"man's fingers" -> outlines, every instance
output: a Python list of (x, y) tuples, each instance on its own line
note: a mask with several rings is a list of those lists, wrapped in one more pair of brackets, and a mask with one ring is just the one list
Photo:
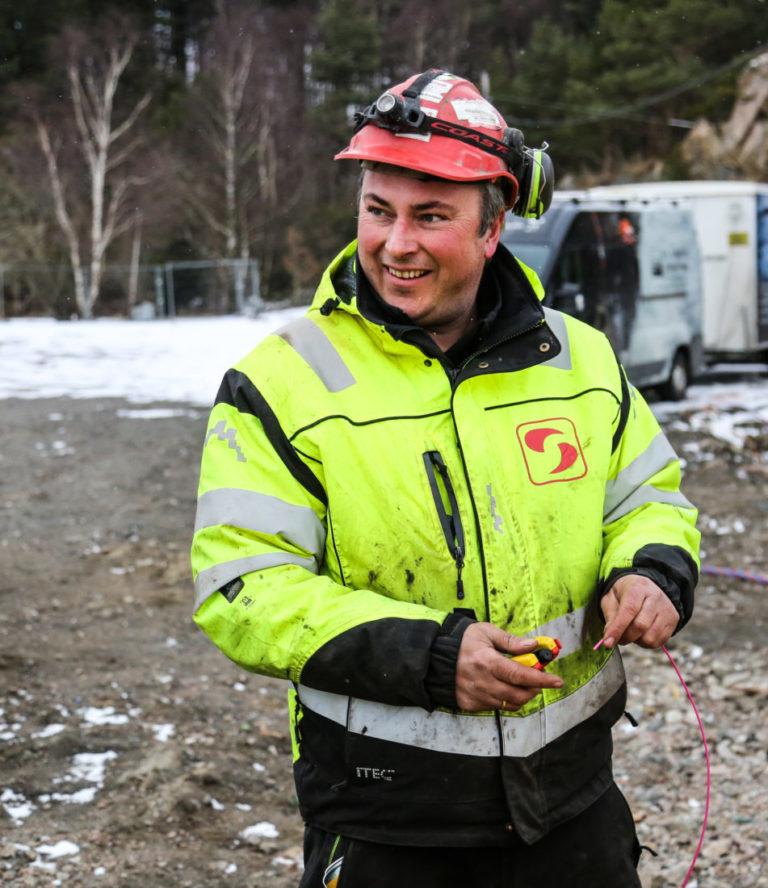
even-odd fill
[(603, 643), (609, 648), (618, 643), (627, 644), (635, 642), (645, 647), (655, 648), (665, 643), (673, 633), (679, 621), (677, 610), (662, 590), (649, 579), (638, 576), (627, 576), (619, 578), (600, 603), (607, 622), (603, 634)]
[(613, 647), (618, 641), (625, 643), (629, 640), (626, 635), (628, 627), (634, 622), (644, 603), (644, 597), (641, 590), (634, 586), (620, 591), (617, 583), (604, 598), (602, 604), (603, 612), (607, 622), (603, 633), (603, 637), (606, 647)]
[(456, 670), (456, 697), (458, 705), (463, 709), (473, 711), (500, 709), (515, 711), (539, 693), (542, 688), (557, 688), (563, 685), (562, 679), (544, 671), (523, 665), (510, 658), (533, 651), (537, 645), (536, 640), (518, 638), (489, 623), (475, 623), (465, 631), (459, 651)]

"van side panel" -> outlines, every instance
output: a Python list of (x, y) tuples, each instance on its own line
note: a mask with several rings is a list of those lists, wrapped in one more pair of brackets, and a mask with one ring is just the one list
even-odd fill
[[(689, 215), (676, 210), (662, 209), (650, 209), (642, 213), (638, 255), (640, 270), (640, 289), (629, 344), (621, 355), (630, 375), (646, 384), (662, 383), (668, 379), (672, 360), (677, 352), (682, 348), (690, 365), (699, 359), (699, 348), (693, 344), (700, 329), (701, 300), (698, 253), (695, 232)], [(700, 368), (692, 366), (693, 373)]]
[(758, 253), (758, 342), (763, 343), (768, 342), (768, 193), (757, 194), (757, 231)]

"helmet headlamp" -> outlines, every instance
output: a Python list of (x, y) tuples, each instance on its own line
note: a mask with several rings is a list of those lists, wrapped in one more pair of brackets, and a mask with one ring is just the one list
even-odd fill
[(420, 107), (418, 100), (414, 98), (403, 98), (390, 92), (385, 92), (374, 102), (362, 111), (356, 112), (354, 132), (357, 133), (361, 128), (370, 123), (374, 123), (380, 127), (396, 133), (409, 130), (417, 132), (423, 132), (429, 127), (425, 127), (425, 113)]

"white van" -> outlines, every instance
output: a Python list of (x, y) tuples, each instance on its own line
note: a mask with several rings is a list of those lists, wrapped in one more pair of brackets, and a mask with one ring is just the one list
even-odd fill
[(727, 180), (723, 181), (667, 181), (614, 185), (593, 189), (590, 193), (605, 199), (627, 199), (653, 202), (662, 199), (683, 201), (692, 213), (702, 260), (702, 328), (705, 358), (709, 361), (765, 360), (768, 355), (768, 183)]
[(701, 300), (700, 261), (691, 213), (672, 200), (640, 202), (594, 198), (590, 192), (557, 192), (548, 211), (539, 220), (525, 220), (508, 213), (502, 241), (510, 251), (539, 274), (546, 291), (545, 304), (578, 317), (606, 333), (635, 386), (657, 388), (664, 399), (683, 399), (688, 383), (702, 368)]

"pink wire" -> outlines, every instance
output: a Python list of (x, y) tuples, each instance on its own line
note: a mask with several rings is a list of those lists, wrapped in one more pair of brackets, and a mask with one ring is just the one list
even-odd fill
[[(686, 693), (697, 718), (704, 747), (707, 770), (706, 795), (706, 803), (703, 823), (700, 838), (690, 867), (685, 878), (682, 888), (686, 888), (701, 850), (707, 825), (710, 805), (711, 785), (711, 765), (709, 751), (702, 720), (692, 695), (674, 659), (666, 647), (661, 647), (674, 669)], [(600, 639), (592, 650), (597, 650), (603, 643), (605, 639)]]
[(665, 646), (661, 647), (674, 669), (686, 693), (697, 718), (704, 747), (707, 770), (706, 795), (706, 803), (703, 823), (700, 838), (691, 864), (682, 887), (683, 888), (687, 885), (702, 847), (708, 820), (711, 790), (711, 764), (707, 741), (701, 717), (692, 695), (679, 669), (672, 656)]

